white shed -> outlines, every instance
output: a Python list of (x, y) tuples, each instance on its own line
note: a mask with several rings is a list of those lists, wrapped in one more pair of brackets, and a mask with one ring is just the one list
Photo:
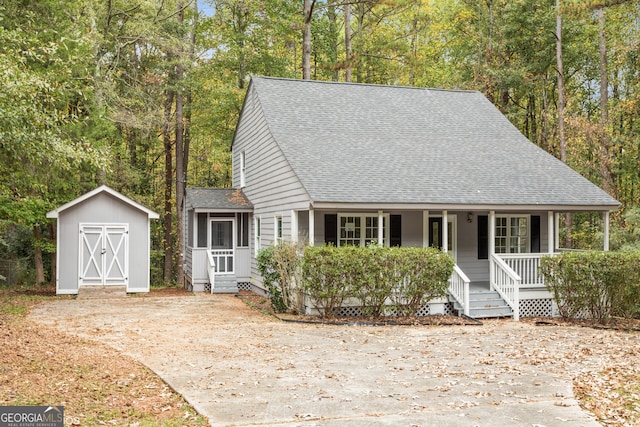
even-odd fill
[(47, 218), (57, 218), (57, 265), (56, 294), (77, 294), (81, 286), (125, 286), (128, 293), (149, 292), (150, 282), (150, 220), (159, 218), (158, 214), (137, 203), (114, 190), (104, 185), (47, 213)]

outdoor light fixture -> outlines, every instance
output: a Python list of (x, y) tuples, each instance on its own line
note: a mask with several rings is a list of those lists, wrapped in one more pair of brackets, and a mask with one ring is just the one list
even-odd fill
[(473, 213), (471, 212), (470, 211), (467, 215), (467, 221), (468, 223), (472, 223), (473, 217)]

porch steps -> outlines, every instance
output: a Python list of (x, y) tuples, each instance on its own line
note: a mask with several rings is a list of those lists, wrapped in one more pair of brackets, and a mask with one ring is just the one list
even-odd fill
[(79, 299), (97, 299), (118, 298), (122, 298), (126, 297), (126, 286), (115, 286), (111, 285), (107, 286), (93, 285), (90, 286), (86, 285), (79, 287), (77, 297)]
[(215, 282), (213, 288), (213, 293), (238, 293), (238, 289), (237, 280), (236, 276), (220, 275), (215, 275)]
[[(469, 316), (475, 318), (488, 318), (511, 317), (513, 316), (513, 311), (499, 294), (495, 291), (492, 291), (488, 290), (470, 290), (469, 297), (470, 301)], [(463, 312), (463, 308), (454, 300), (454, 309), (461, 313)]]

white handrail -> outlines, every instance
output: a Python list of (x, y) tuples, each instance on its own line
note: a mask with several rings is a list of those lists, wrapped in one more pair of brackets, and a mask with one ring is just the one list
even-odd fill
[(449, 292), (453, 297), (463, 308), (463, 313), (467, 316), (469, 315), (470, 305), (469, 290), (470, 280), (457, 264), (454, 264), (454, 268), (450, 280)]
[(519, 288), (522, 281), (520, 276), (501, 258), (495, 254), (491, 254), (490, 263), (490, 284), (492, 289), (496, 290), (513, 310), (513, 320), (519, 321)]
[(210, 291), (213, 295), (214, 291), (215, 281), (216, 265), (212, 254), (211, 251), (207, 251), (208, 263), (208, 268), (207, 268), (209, 280), (211, 287)]

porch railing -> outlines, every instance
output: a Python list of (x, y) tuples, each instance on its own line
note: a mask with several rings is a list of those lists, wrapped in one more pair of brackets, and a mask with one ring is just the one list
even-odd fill
[(216, 264), (213, 255), (210, 251), (207, 251), (208, 264), (207, 269), (210, 285), (210, 290), (213, 295), (214, 292), (215, 280), (216, 268)]
[(452, 296), (463, 309), (463, 313), (468, 316), (470, 304), (469, 292), (470, 280), (460, 268), (455, 263), (454, 269), (450, 278), (450, 282), (449, 291)]
[(524, 254), (499, 254), (498, 256), (515, 272), (520, 276), (521, 280), (520, 286), (524, 288), (545, 288), (543, 277), (539, 273), (540, 260), (545, 256), (554, 255), (554, 254), (543, 253), (537, 254), (528, 253)]
[(234, 274), (234, 249), (213, 249), (209, 252), (212, 257), (215, 265), (216, 266), (215, 271), (218, 274)]
[(513, 311), (513, 320), (519, 321), (519, 291), (522, 281), (521, 277), (501, 258), (502, 255), (491, 254), (490, 261), (490, 284), (491, 288), (498, 292)]

